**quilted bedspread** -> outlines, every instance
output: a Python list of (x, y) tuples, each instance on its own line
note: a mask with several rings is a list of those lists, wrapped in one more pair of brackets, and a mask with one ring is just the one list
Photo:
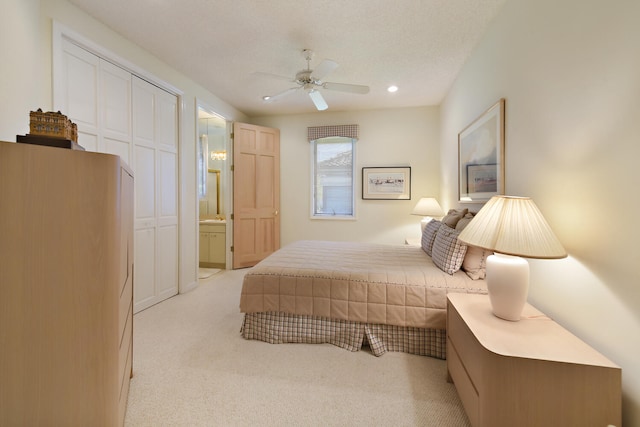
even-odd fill
[(316, 241), (298, 241), (284, 247), (269, 256), (245, 273), (240, 301), (240, 310), (245, 313), (264, 312), (279, 312), (369, 323), (426, 328), (444, 329), (446, 325), (446, 294), (450, 292), (475, 293), (486, 293), (486, 283), (482, 280), (472, 280), (461, 270), (450, 276), (434, 265), (430, 258), (420, 247), (407, 245), (388, 245), (367, 243)]

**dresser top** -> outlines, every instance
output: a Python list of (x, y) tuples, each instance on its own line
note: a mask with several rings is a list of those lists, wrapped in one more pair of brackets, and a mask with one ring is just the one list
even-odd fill
[(488, 350), (499, 355), (580, 364), (620, 368), (605, 357), (531, 305), (526, 304), (520, 321), (514, 322), (501, 319), (493, 315), (488, 295), (453, 293), (449, 293), (448, 298), (465, 323), (482, 346)]

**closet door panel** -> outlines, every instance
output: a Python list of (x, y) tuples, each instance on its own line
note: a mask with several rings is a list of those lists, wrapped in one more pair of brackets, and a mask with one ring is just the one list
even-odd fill
[(155, 119), (155, 96), (154, 91), (155, 87), (141, 79), (133, 77), (133, 133), (134, 143), (138, 145), (155, 146), (154, 141), (155, 129), (154, 125)]
[(98, 121), (98, 82), (99, 58), (83, 49), (67, 41), (65, 41), (66, 91), (66, 101), (64, 114), (75, 119), (75, 123), (79, 126), (84, 125), (86, 129), (92, 129), (93, 133), (97, 133)]
[(124, 141), (108, 138), (103, 138), (104, 151), (107, 153), (116, 155), (120, 156), (129, 166), (131, 164), (130, 157), (130, 143)]
[(178, 278), (177, 261), (178, 257), (177, 248), (177, 241), (178, 235), (177, 230), (177, 226), (173, 225), (158, 227), (158, 287), (157, 292), (160, 297), (168, 297), (176, 294), (176, 285)]
[(159, 169), (160, 173), (159, 179), (161, 191), (160, 192), (160, 216), (164, 218), (168, 217), (173, 218), (177, 223), (177, 161), (176, 154), (160, 151), (159, 158), (160, 165)]
[(101, 84), (102, 86), (101, 109), (103, 121), (103, 130), (105, 137), (115, 140), (130, 142), (131, 138), (131, 74), (123, 69), (116, 66), (105, 61), (101, 61)]
[[(154, 246), (141, 249), (154, 254), (154, 282), (149, 281), (150, 276), (136, 280), (136, 287), (145, 288), (134, 299), (135, 313), (178, 293), (178, 170), (177, 141), (177, 98), (157, 87), (135, 76), (132, 81), (133, 113), (133, 139), (136, 170), (136, 230), (147, 229), (154, 233)], [(141, 240), (140, 245), (151, 244)], [(140, 244), (136, 240), (136, 249)]]
[(100, 68), (101, 81), (100, 116), (102, 120), (102, 150), (108, 153), (119, 155), (127, 164), (131, 165), (131, 144), (132, 138), (131, 115), (131, 74), (127, 71), (101, 59)]
[(78, 126), (78, 143), (88, 151), (99, 151), (99, 116), (98, 112), (99, 86), (98, 81), (99, 77), (100, 59), (96, 56), (63, 38), (62, 45), (61, 61), (62, 75), (58, 78), (62, 80), (56, 86), (55, 110), (63, 112)]
[(177, 148), (178, 135), (177, 116), (177, 98), (173, 95), (161, 90), (156, 90), (156, 118), (157, 122), (156, 131), (156, 141), (159, 147), (165, 150), (176, 152)]
[(136, 212), (135, 217), (137, 222), (150, 220), (155, 222), (156, 209), (155, 208), (156, 183), (155, 178), (156, 173), (155, 166), (155, 154), (154, 150), (143, 146), (135, 146), (135, 160), (134, 164), (136, 175), (135, 186), (136, 184)]
[[(99, 152), (98, 147), (98, 136), (95, 134), (85, 132), (78, 130), (78, 144), (82, 146), (86, 151)], [(80, 126), (77, 127), (80, 129)]]
[(146, 308), (153, 304), (156, 292), (155, 285), (155, 273), (156, 269), (155, 258), (155, 249), (156, 245), (155, 232), (154, 228), (148, 228), (144, 229), (136, 229), (134, 237), (134, 258), (135, 262), (134, 275), (134, 303)]

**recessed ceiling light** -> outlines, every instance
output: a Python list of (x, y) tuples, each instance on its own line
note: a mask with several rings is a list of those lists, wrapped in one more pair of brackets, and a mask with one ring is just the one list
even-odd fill
[(265, 101), (267, 101), (272, 97), (270, 96), (266, 95), (268, 96), (264, 96), (261, 98)]
[(394, 85), (390, 85), (392, 86), (389, 86), (387, 90), (389, 91), (387, 92), (393, 93), (397, 91), (398, 89), (398, 87)]

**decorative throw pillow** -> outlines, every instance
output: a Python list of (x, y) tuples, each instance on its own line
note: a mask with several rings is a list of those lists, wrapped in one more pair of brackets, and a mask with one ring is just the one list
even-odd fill
[(468, 225), (473, 218), (474, 214), (470, 212), (469, 212), (464, 215), (464, 217), (459, 220), (455, 227), (456, 230), (461, 231)]
[(492, 252), (485, 249), (474, 246), (468, 245), (466, 254), (463, 261), (461, 269), (473, 280), (484, 279), (486, 276), (486, 260), (488, 256), (492, 254)]
[(457, 209), (451, 209), (448, 211), (446, 216), (442, 218), (442, 223), (447, 225), (455, 230), (455, 228), (459, 220), (463, 218), (468, 212), (467, 208), (463, 209), (455, 210)]
[(430, 257), (432, 254), (432, 247), (438, 230), (442, 225), (441, 221), (433, 219), (425, 227), (422, 234), (421, 243), (422, 248)]
[(460, 232), (446, 225), (442, 225), (438, 230), (432, 248), (432, 259), (435, 265), (443, 271), (449, 274), (453, 274), (460, 269), (468, 247), (457, 239)]

